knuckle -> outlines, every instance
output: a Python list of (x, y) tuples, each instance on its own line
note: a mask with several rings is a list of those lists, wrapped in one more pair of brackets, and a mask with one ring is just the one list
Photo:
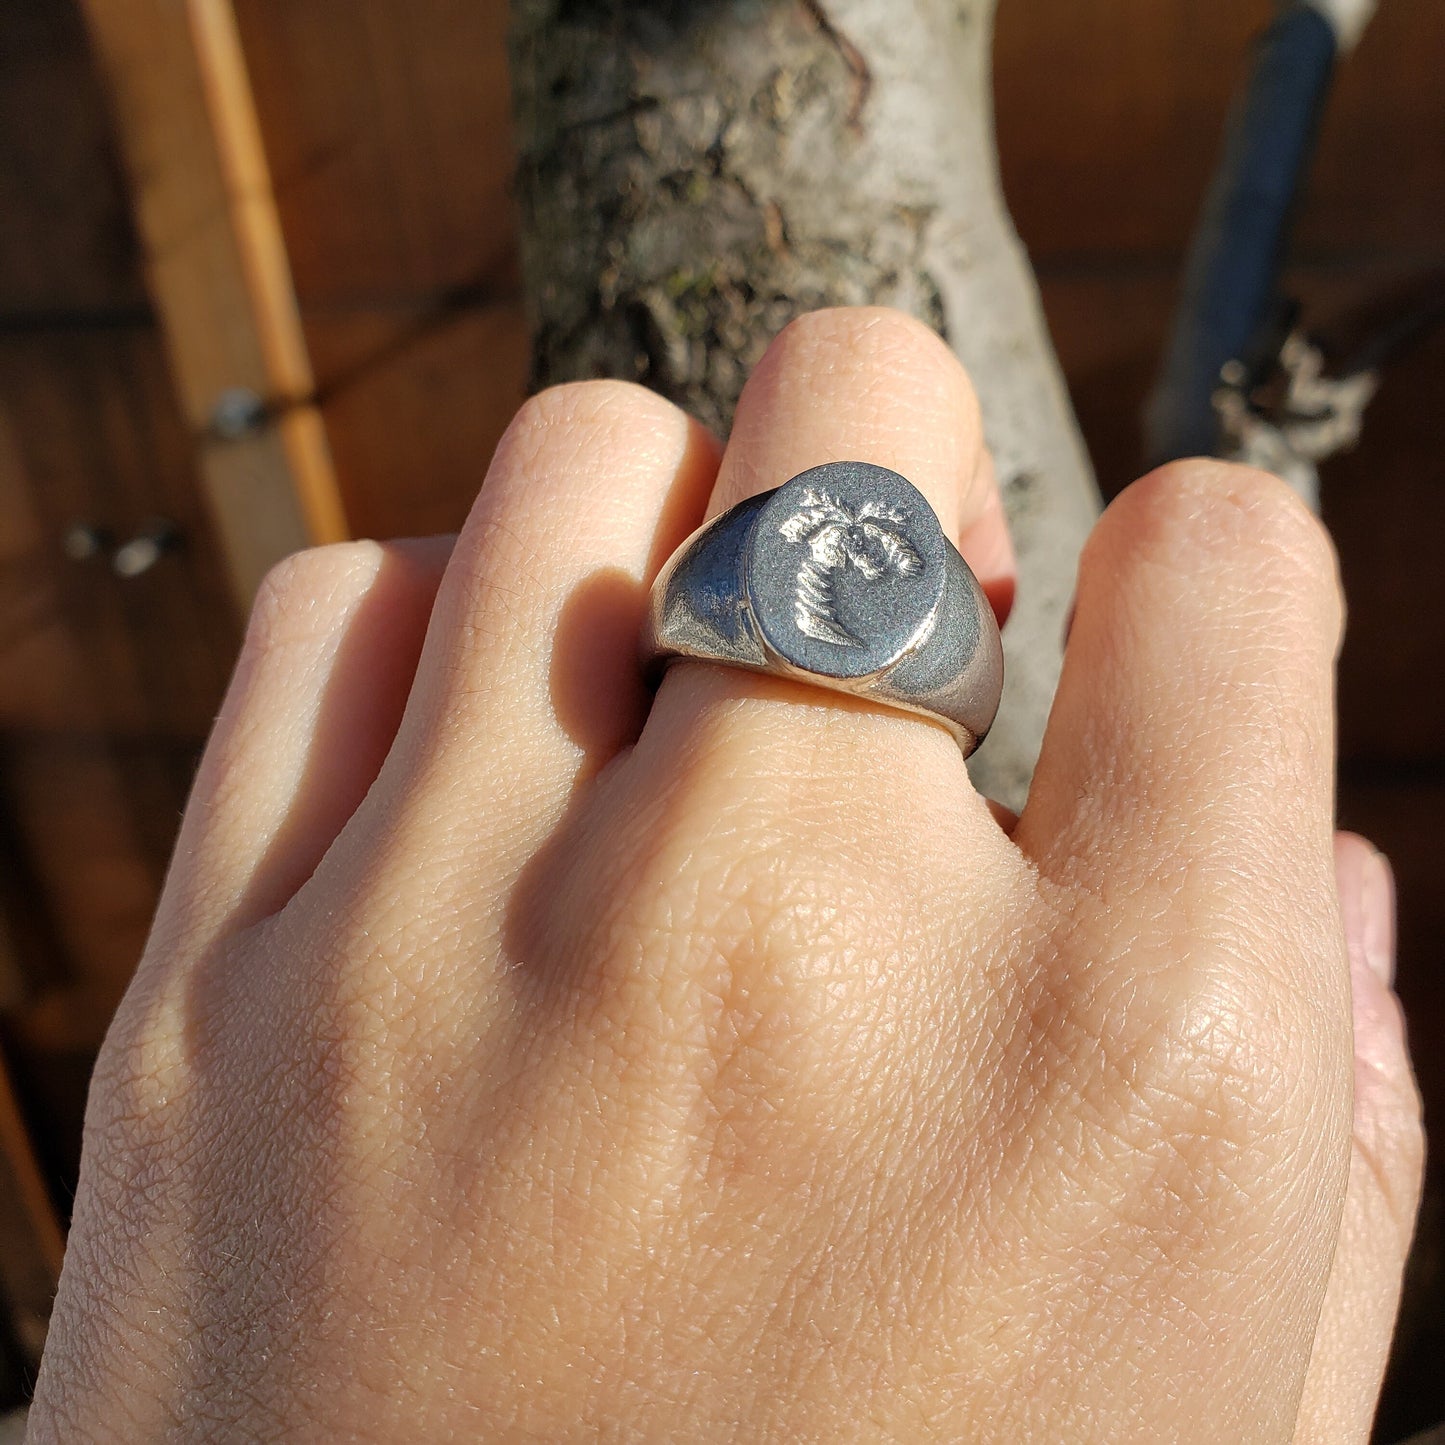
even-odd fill
[(655, 415), (676, 416), (679, 410), (664, 398), (635, 383), (609, 379), (600, 379), (563, 383), (549, 387), (529, 397), (519, 409), (509, 431), (509, 441), (514, 443), (524, 438), (530, 447), (559, 430), (581, 427), (611, 429), (634, 424)]
[(169, 1112), (186, 1091), (189, 1073), (185, 1041), (185, 1009), (177, 988), (162, 985), (144, 988), (135, 985), (122, 1001), (96, 1060), (87, 1112), (87, 1129), (135, 1139), (165, 1132)]
[(329, 631), (339, 607), (368, 587), (381, 564), (384, 548), (372, 540), (331, 544), (290, 554), (272, 566), (263, 578), (254, 599), (247, 629), (248, 648), (267, 650), (296, 638)]
[(1113, 570), (1139, 557), (1160, 561), (1174, 571), (1208, 578), (1212, 586), (1235, 584), (1252, 600), (1303, 611), (1323, 622), (1325, 631), (1336, 638), (1343, 621), (1343, 597), (1336, 551), (1327, 529), (1288, 485), (1271, 474), (1252, 467), (1210, 459), (1190, 459), (1166, 464), (1125, 489), (1106, 511), (1088, 547), (1095, 562), (1102, 551)]
[(189, 1168), (202, 1141), (198, 1128), (194, 1073), (189, 1061), (177, 1001), (158, 996), (132, 1007), (125, 1002), (100, 1052), (91, 1082), (84, 1123), (83, 1154), (88, 1187), (110, 1216), (124, 1219), (130, 1229), (159, 1240), (172, 1222), (174, 1184)]
[(775, 338), (763, 362), (763, 367), (816, 361), (833, 366), (842, 354), (856, 370), (897, 378), (903, 375), (911, 387), (940, 393), (963, 412), (965, 420), (978, 427), (980, 412), (975, 390), (965, 368), (935, 329), (907, 312), (883, 306), (825, 308), (803, 314), (790, 322)]
[(1240, 464), (1201, 459), (1167, 463), (1130, 489), (1135, 504), (1147, 508), (1155, 520), (1210, 553), (1221, 547), (1246, 548), (1252, 554), (1261, 554), (1300, 577), (1335, 584), (1337, 567), (1334, 545), (1326, 529), (1293, 489), (1271, 473)]
[(1115, 1108), (1113, 1139), (1126, 1147), (1150, 1184), (1143, 1192), (1154, 1230), (1185, 1245), (1189, 1257), (1200, 1258), (1238, 1237), (1240, 1214), (1258, 1218), (1260, 1211), (1272, 1212), (1272, 1199), (1287, 1186), (1282, 1162), (1300, 1158), (1298, 1092), (1280, 1053), (1232, 1009), (1204, 1010), (1187, 1027), (1157, 1041), (1148, 1058), (1127, 1072), (1128, 1098)]
[[(1276, 1157), (1293, 1158), (1301, 1132), (1313, 1130), (1346, 1095), (1349, 1041), (1337, 1004), (1280, 986), (1280, 978), (1299, 978), (1303, 971), (1299, 950), (1313, 946), (1305, 939), (1219, 936), (1208, 943), (1191, 933), (1189, 942), (1168, 922), (1156, 933), (1131, 935), (1127, 947), (1130, 987), (1121, 998), (1112, 983), (1085, 990), (1077, 1002), (1088, 1038), (1097, 1040), (1100, 1057), (1111, 1061), (1104, 1082), (1122, 1092), (1109, 1112), (1157, 1134), (1161, 1140), (1193, 1140), (1197, 1148), (1214, 1151), (1218, 1162), (1241, 1161), (1252, 1166)], [(1100, 978), (1114, 979), (1110, 968)]]
[(1145, 1073), (1162, 1098), (1202, 1110), (1214, 1127), (1206, 1132), (1243, 1141), (1258, 1134), (1261, 1126), (1284, 1118), (1298, 1089), (1288, 1039), (1268, 1021), (1270, 1015), (1255, 1003), (1248, 988), (1217, 981), (1197, 991), (1166, 1033), (1153, 1068)]
[(931, 348), (948, 357), (953, 356), (933, 329), (907, 312), (887, 306), (823, 307), (796, 317), (783, 328), (774, 342), (774, 346), (822, 346), (830, 348), (849, 343), (880, 348)]
[(1222, 467), (1225, 499), (1246, 516), (1260, 544), (1305, 575), (1333, 581), (1337, 568), (1335, 549), (1327, 529), (1296, 492), (1276, 476), (1256, 468), (1229, 463)]
[(1217, 1181), (1216, 1194), (1235, 1197), (1246, 1210), (1260, 1218), (1276, 1218), (1290, 1199), (1321, 1196), (1319, 1185), (1344, 1165), (1348, 1142), (1348, 1046), (1260, 980), (1223, 971), (1197, 991), (1193, 1003), (1165, 1044), (1152, 1078), (1162, 1110), (1178, 1136), (1188, 1141), (1204, 1176)]
[(614, 499), (596, 489), (579, 493), (578, 476), (596, 477), (599, 467), (626, 475), (659, 466), (675, 466), (695, 426), (675, 404), (635, 383), (611, 380), (593, 380), (560, 384), (535, 394), (522, 404), (498, 447), (472, 521), (462, 534), (463, 554), (499, 515), (506, 512), (514, 523), (521, 507), (535, 508), (541, 496), (564, 496), (569, 503), (597, 501), (611, 505)]

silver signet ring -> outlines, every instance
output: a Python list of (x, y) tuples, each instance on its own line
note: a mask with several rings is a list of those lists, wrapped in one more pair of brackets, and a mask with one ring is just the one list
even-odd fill
[(970, 568), (946, 536), (929, 502), (906, 478), (876, 464), (833, 462), (797, 475), (777, 489), (749, 498), (698, 530), (676, 550), (653, 584), (642, 649), (651, 677), (679, 658), (705, 660), (782, 676), (934, 718), (950, 728), (967, 756), (983, 741), (997, 713), (1003, 682), (1003, 653), (994, 614)]

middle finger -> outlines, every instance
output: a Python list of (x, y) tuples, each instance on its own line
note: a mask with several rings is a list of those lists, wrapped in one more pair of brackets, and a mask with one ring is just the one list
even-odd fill
[[(946, 536), (960, 539), (987, 565), (1008, 554), (1007, 533), (984, 443), (977, 401), (962, 366), (933, 332), (900, 312), (877, 308), (823, 311), (799, 319), (775, 341), (747, 384), (708, 509), (709, 518), (818, 464), (839, 460), (865, 461), (895, 470), (913, 482), (936, 511)], [(708, 662), (674, 664), (659, 691), (637, 758), (659, 777), (673, 776), (711, 755), (717, 775), (784, 779), (797, 774), (796, 760), (825, 787), (891, 784), (892, 788), (936, 785), (988, 822), (986, 809), (969, 787), (959, 748), (944, 728), (916, 715), (905, 714), (798, 682)]]

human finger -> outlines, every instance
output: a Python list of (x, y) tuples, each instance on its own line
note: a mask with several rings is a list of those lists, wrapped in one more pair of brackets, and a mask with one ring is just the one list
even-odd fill
[[(962, 366), (933, 332), (902, 313), (876, 308), (815, 312), (794, 322), (774, 341), (745, 388), (708, 510), (711, 517), (812, 467), (833, 460), (867, 461), (901, 473), (927, 498), (949, 538), (968, 537), (1000, 576), (1007, 570), (1007, 542), (996, 535), (1005, 528), (984, 446), (977, 402)], [(837, 768), (852, 766), (853, 755), (868, 752), (875, 766), (895, 770), (919, 764), (934, 778), (949, 774), (955, 785), (964, 777), (957, 749), (947, 732), (921, 719), (871, 706), (788, 679), (764, 677), (717, 664), (686, 662), (672, 667), (654, 704), (646, 745), (657, 750), (659, 769), (670, 773), (669, 757), (690, 753), (704, 736), (756, 758), (785, 760), (806, 749), (826, 786), (830, 744)]]
[(357, 847), (379, 847), (393, 858), (425, 859), (431, 885), (445, 889), (449, 878), (471, 899), (478, 875), (500, 893), (555, 825), (576, 786), (632, 740), (648, 708), (635, 650), (649, 582), (664, 555), (695, 525), (716, 469), (716, 445), (704, 428), (659, 396), (628, 383), (590, 382), (552, 388), (528, 401), (504, 436), (442, 581), (405, 717), (370, 804), (358, 818)]
[(981, 473), (976, 485), (981, 495), (980, 511), (973, 521), (963, 523), (958, 541), (960, 551), (974, 573), (994, 612), (997, 623), (1002, 629), (1011, 613), (1017, 590), (1017, 558), (1003, 503), (992, 453), (986, 444), (981, 449), (978, 466)]
[(1394, 970), (1394, 888), (1389, 863), (1363, 837), (1341, 832), (1335, 839), (1336, 876), (1351, 973), (1354, 1050), (1354, 1099), (1351, 1162), (1340, 1232), (1303, 1393), (1295, 1440), (1304, 1445), (1368, 1440), (1378, 1399), (1399, 1302), (1403, 1271), (1414, 1228), (1421, 1193), (1424, 1146), (1420, 1101), (1411, 1066), (1402, 1012), (1392, 989)]
[(450, 536), (410, 540), (344, 543), (297, 553), (272, 568), (259, 589), (235, 671), (192, 790), (154, 929), (157, 941), (241, 928), (280, 908), (308, 877), (374, 781), (397, 730), (440, 578), (455, 540)]

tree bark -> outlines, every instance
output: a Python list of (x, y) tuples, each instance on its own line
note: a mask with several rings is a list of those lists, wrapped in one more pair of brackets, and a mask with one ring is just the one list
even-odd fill
[(1021, 561), (1019, 599), (1005, 635), (1008, 674), (999, 722), (971, 767), (983, 791), (1017, 808), (1025, 796), (1057, 677), (1079, 550), (1098, 510), (1098, 495), (1045, 329), (1033, 278), (1001, 200), (994, 146), (990, 62), (994, 0), (513, 0), (512, 52), (524, 266), (534, 334), (536, 385), (603, 375), (636, 379), (668, 396), (725, 434), (743, 381), (771, 338), (795, 315), (826, 305), (887, 303), (913, 313), (942, 333), (973, 375)]

